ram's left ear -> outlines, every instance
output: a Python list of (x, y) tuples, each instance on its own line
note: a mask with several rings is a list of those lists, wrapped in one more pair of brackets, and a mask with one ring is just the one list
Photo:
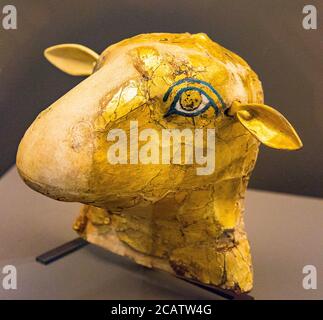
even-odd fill
[(252, 134), (262, 143), (272, 148), (290, 150), (295, 150), (300, 149), (303, 145), (298, 135), (293, 127), (283, 115), (273, 108), (262, 104), (242, 104), (238, 102), (234, 102), (228, 112), (230, 115), (234, 115), (247, 130)]
[(92, 74), (99, 56), (98, 54), (89, 48), (82, 45), (76, 44), (60, 44), (47, 48), (44, 52), (46, 59), (55, 66), (62, 71), (68, 74), (76, 76), (87, 76)]

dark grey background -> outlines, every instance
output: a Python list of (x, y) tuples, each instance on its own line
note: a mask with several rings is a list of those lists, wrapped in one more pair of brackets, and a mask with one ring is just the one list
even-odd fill
[[(83, 43), (99, 53), (109, 45), (136, 34), (151, 32), (205, 32), (214, 40), (237, 53), (247, 60), (260, 77), (264, 86), (266, 104), (277, 107), (290, 121), (296, 128), (304, 143), (304, 148), (298, 152), (283, 152), (261, 147), (259, 158), (250, 185), (255, 188), (315, 196), (323, 196), (321, 184), (323, 177), (323, 146), (322, 65), (322, 28), (323, 2), (319, 0), (182, 0), (147, 1), (141, 0), (114, 0), (109, 1), (87, 0), (52, 1), (18, 1), (0, 0), (1, 10), (5, 4), (14, 4), (18, 11), (18, 30), (5, 31), (0, 27), (0, 151), (0, 173), (4, 173), (14, 162), (17, 146), (23, 134), (38, 113), (83, 79), (68, 76), (56, 70), (43, 58), (42, 53), (45, 48), (52, 45), (67, 42)], [(302, 29), (303, 8), (307, 4), (314, 4), (318, 10), (318, 30), (307, 30)]]

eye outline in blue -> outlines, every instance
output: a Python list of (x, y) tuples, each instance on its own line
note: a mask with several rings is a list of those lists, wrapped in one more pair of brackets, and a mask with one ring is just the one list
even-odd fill
[[(188, 117), (193, 117), (198, 115), (204, 112), (211, 106), (215, 109), (216, 114), (218, 115), (219, 109), (217, 105), (214, 101), (203, 89), (194, 86), (185, 87), (180, 89), (176, 94), (169, 108), (164, 117), (168, 117), (172, 114), (177, 114), (182, 115)], [(182, 93), (189, 90), (193, 90), (197, 91), (201, 94), (205, 95), (209, 102), (200, 110), (196, 112), (189, 113), (181, 112), (175, 108), (178, 101)], [(176, 82), (168, 89), (163, 98), (163, 101), (166, 102), (173, 89), (178, 85), (182, 83), (197, 83), (202, 84), (208, 87), (218, 98), (224, 110), (228, 109), (221, 96), (209, 83), (202, 80), (197, 79), (193, 78), (185, 78)]]
[[(206, 111), (209, 107), (213, 107), (216, 113), (216, 115), (218, 115), (219, 109), (218, 107), (212, 98), (203, 90), (199, 88), (191, 86), (187, 87), (185, 87), (180, 89), (176, 94), (167, 112), (164, 116), (164, 117), (168, 117), (172, 114), (176, 114), (181, 115), (188, 117), (193, 117), (198, 115)], [(190, 111), (184, 112), (176, 109), (176, 105), (180, 98), (183, 93), (190, 90), (193, 91), (197, 91), (202, 95), (204, 95), (209, 101), (201, 110), (195, 111), (193, 109), (191, 113)]]

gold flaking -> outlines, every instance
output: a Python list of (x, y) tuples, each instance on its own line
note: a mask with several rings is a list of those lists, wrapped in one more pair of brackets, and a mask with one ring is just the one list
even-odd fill
[[(92, 69), (95, 61), (94, 74), (53, 105), (37, 119), (28, 131), (20, 145), (17, 157), (17, 167), (24, 179), (32, 188), (56, 199), (81, 202), (85, 204), (80, 215), (74, 225), (74, 230), (89, 241), (146, 266), (153, 267), (239, 292), (251, 291), (253, 279), (250, 250), (243, 223), (244, 194), (258, 154), (259, 141), (276, 148), (297, 149), (302, 145), (294, 129), (277, 111), (263, 105), (263, 94), (261, 84), (257, 76), (243, 59), (211, 40), (204, 34), (165, 34), (141, 34), (108, 47), (99, 57), (83, 47), (65, 45), (48, 51), (50, 61), (71, 74), (84, 74)], [(204, 176), (196, 175), (196, 165), (130, 164), (112, 165), (107, 162), (107, 151), (113, 142), (106, 140), (109, 130), (117, 128), (125, 131), (129, 137), (129, 123), (132, 119), (138, 121), (140, 131), (144, 129), (215, 129), (216, 138), (215, 149), (216, 155), (214, 173)], [(174, 82), (189, 77), (193, 77), (210, 83), (220, 94), (229, 110), (225, 113), (222, 108), (217, 116), (213, 107), (201, 114), (193, 118), (176, 115), (163, 118), (169, 107), (169, 101), (163, 101), (164, 94)], [(182, 96), (180, 103), (187, 110), (195, 109), (201, 102), (200, 93), (191, 91)], [(86, 96), (81, 94), (89, 84), (93, 90)], [(47, 147), (54, 151), (55, 157), (45, 151)], [(67, 52), (67, 57), (55, 57), (56, 52), (61, 55)], [(90, 100), (92, 95), (98, 97), (95, 101)], [(212, 94), (208, 88), (204, 88), (208, 94)], [(139, 141), (139, 148), (145, 143)], [(81, 70), (71, 70), (71, 60), (73, 68)], [(59, 141), (55, 138), (64, 135)]]

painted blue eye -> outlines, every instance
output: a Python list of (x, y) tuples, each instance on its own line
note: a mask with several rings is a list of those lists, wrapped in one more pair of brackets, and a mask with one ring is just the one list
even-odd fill
[[(176, 82), (169, 88), (164, 96), (163, 101), (167, 101), (171, 94), (173, 89), (177, 86), (184, 83), (195, 83), (199, 86), (192, 86), (183, 87), (177, 91), (171, 103), (169, 108), (164, 117), (168, 117), (172, 114), (176, 114), (188, 117), (193, 117), (201, 114), (206, 111), (209, 107), (213, 107), (217, 115), (219, 111), (219, 109), (213, 98), (213, 95), (221, 104), (224, 111), (226, 107), (221, 97), (217, 91), (208, 83), (204, 81), (192, 78), (186, 78)], [(206, 87), (212, 96), (204, 90), (200, 86)]]
[(179, 90), (175, 96), (168, 111), (163, 117), (166, 117), (172, 114), (177, 114), (182, 115), (188, 117), (193, 117), (205, 112), (208, 108), (212, 106), (215, 110), (216, 114), (218, 113), (218, 107), (210, 96), (200, 88), (192, 87), (186, 87)]

